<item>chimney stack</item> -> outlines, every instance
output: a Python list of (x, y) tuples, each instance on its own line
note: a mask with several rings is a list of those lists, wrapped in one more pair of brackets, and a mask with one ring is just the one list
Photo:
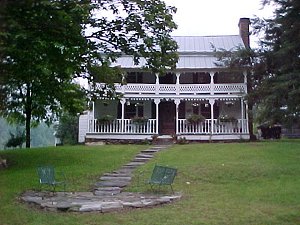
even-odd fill
[(250, 40), (249, 36), (250, 34), (249, 30), (250, 20), (249, 18), (240, 18), (238, 26), (239, 26), (239, 32), (244, 44), (246, 48), (250, 48)]

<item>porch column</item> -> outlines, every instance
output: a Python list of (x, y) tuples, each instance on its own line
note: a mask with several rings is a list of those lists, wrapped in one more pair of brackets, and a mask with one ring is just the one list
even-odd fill
[(244, 79), (245, 89), (245, 93), (248, 93), (247, 86), (247, 72), (245, 71), (243, 71)]
[(124, 73), (122, 73), (121, 88), (121, 93), (124, 94), (125, 92), (125, 85), (123, 84), (127, 84), (126, 78), (126, 74)]
[(122, 98), (120, 101), (121, 105), (121, 133), (125, 132), (124, 131), (124, 125), (125, 111), (125, 107), (126, 99)]
[(179, 108), (180, 100), (179, 99), (175, 99), (174, 104), (175, 102), (176, 108), (176, 116), (175, 120), (176, 130), (176, 134), (178, 134), (178, 127), (179, 129), (178, 125), (179, 113)]
[(246, 131), (244, 132), (249, 133), (249, 116), (248, 107), (248, 103), (249, 102), (245, 101), (246, 111)]
[(209, 103), (211, 108), (211, 134), (215, 133), (214, 132), (214, 128), (213, 130), (214, 126), (214, 109), (215, 99), (209, 99)]
[(241, 122), (242, 134), (244, 131), (244, 121), (245, 123), (244, 118), (244, 101), (242, 97), (241, 100)]
[(211, 77), (210, 84), (210, 94), (213, 95), (214, 95), (214, 76), (215, 72), (210, 72), (210, 79)]
[(89, 111), (89, 124), (88, 122), (89, 126), (89, 132), (95, 132), (95, 124), (94, 120), (95, 116), (95, 103), (93, 100), (92, 105), (92, 109), (90, 113)]
[(179, 95), (180, 91), (180, 73), (176, 73), (176, 95)]
[[(87, 123), (88, 128), (88, 132), (90, 132), (90, 129), (91, 125), (90, 127), (91, 123), (90, 125), (91, 121), (91, 110), (88, 110), (88, 125)], [(88, 104), (89, 108), (91, 105), (90, 101)]]
[(158, 95), (159, 93), (159, 74), (158, 73), (154, 74), (156, 75), (156, 79), (155, 88), (155, 94)]
[(156, 128), (155, 133), (158, 134), (158, 127), (159, 117), (158, 119), (159, 113), (159, 107), (160, 99), (154, 99), (154, 102), (156, 106)]

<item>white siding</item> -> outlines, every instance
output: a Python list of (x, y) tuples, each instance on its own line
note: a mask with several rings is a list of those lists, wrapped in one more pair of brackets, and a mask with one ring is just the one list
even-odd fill
[(88, 118), (89, 118), (88, 114), (83, 114), (85, 115), (80, 115), (79, 120), (79, 127), (78, 142), (81, 143), (85, 142), (85, 138), (86, 134), (88, 131)]

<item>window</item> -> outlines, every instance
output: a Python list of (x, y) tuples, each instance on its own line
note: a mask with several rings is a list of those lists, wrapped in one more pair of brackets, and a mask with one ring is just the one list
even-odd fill
[(126, 103), (125, 108), (125, 119), (130, 119), (136, 116), (141, 117), (143, 117), (144, 113), (144, 106), (142, 102), (135, 102), (137, 103), (132, 103), (128, 105)]
[(128, 74), (127, 72), (126, 79), (127, 83), (142, 83), (143, 81), (143, 73), (139, 72), (129, 72)]

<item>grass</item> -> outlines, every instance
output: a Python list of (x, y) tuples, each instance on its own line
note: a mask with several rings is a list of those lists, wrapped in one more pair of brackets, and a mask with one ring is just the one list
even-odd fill
[[(36, 187), (35, 172), (36, 166), (41, 163), (53, 163), (59, 170), (64, 170), (74, 183), (71, 188), (75, 190), (88, 190), (99, 174), (113, 169), (130, 160), (137, 151), (148, 146), (117, 146), (113, 145), (93, 147), (76, 146), (78, 147), (45, 148), (28, 150), (17, 150), (0, 152), (1, 155), (9, 159), (12, 163), (9, 169), (0, 171), (0, 224), (28, 224), (32, 225), (55, 224), (151, 224), (262, 224), (288, 224), (300, 224), (300, 153), (300, 140), (283, 140), (276, 141), (245, 143), (229, 143), (175, 145), (168, 150), (158, 153), (155, 158), (142, 168), (145, 172), (144, 179), (148, 178), (155, 163), (177, 167), (179, 172), (174, 185), (175, 191), (183, 192), (183, 198), (175, 203), (155, 208), (124, 211), (106, 214), (94, 213), (65, 213), (45, 212), (30, 208), (20, 203), (16, 199), (22, 191)], [(133, 191), (148, 191), (149, 187), (145, 185), (137, 186), (135, 180), (132, 186), (127, 189)]]

